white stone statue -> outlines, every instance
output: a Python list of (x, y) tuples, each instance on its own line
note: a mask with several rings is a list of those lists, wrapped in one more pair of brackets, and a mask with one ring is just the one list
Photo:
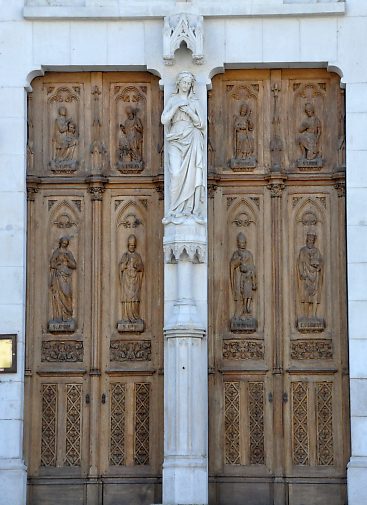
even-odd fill
[(170, 177), (169, 196), (169, 208), (167, 214), (174, 218), (193, 216), (197, 218), (202, 218), (205, 189), (204, 178), (204, 123), (199, 105), (199, 100), (195, 98), (193, 89), (195, 81), (194, 74), (185, 71), (178, 74), (176, 81), (176, 92), (169, 98), (162, 114), (161, 121), (166, 127), (166, 135)]

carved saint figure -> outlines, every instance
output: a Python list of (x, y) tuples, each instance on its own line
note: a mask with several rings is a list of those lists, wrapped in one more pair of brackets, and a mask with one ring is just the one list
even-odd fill
[(253, 156), (254, 152), (254, 135), (253, 137), (254, 124), (251, 118), (252, 112), (248, 103), (245, 102), (240, 105), (239, 115), (235, 116), (234, 123), (235, 151), (235, 157), (238, 159), (246, 159)]
[(122, 123), (120, 123), (120, 129), (123, 134), (119, 142), (120, 157), (124, 159), (124, 155), (128, 156), (130, 162), (141, 162), (143, 157), (143, 125), (140, 119), (137, 115), (138, 110), (130, 106), (126, 108), (127, 119)]
[(76, 123), (69, 117), (67, 117), (67, 110), (65, 106), (60, 106), (58, 112), (58, 116), (55, 120), (53, 138), (53, 165), (62, 168), (75, 167), (76, 163), (76, 150), (79, 142), (78, 139)]
[(75, 259), (71, 251), (68, 250), (69, 242), (69, 238), (64, 236), (59, 239), (59, 246), (53, 253), (50, 260), (50, 291), (51, 297), (52, 319), (55, 322), (71, 321), (73, 316), (73, 303), (72, 280), (72, 273), (77, 267)]
[(299, 293), (300, 300), (303, 311), (303, 317), (307, 319), (317, 319), (317, 309), (320, 302), (322, 284), (323, 280), (323, 259), (319, 250), (315, 245), (317, 236), (315, 232), (308, 232), (306, 236), (306, 245), (301, 248), (299, 254), (297, 266), (298, 267)]
[(141, 290), (144, 267), (142, 259), (140, 255), (136, 250), (137, 241), (135, 235), (130, 235), (128, 238), (128, 250), (123, 254), (119, 265), (120, 273), (121, 294), (122, 312), (122, 321), (134, 323), (143, 321), (141, 320), (140, 313)]
[(245, 235), (241, 232), (237, 236), (237, 249), (233, 254), (230, 263), (230, 278), (232, 291), (235, 302), (235, 318), (241, 318), (250, 316), (252, 314), (253, 292), (257, 289), (256, 272), (252, 253), (246, 249), (247, 243)]
[(306, 160), (316, 160), (320, 155), (320, 147), (319, 147), (321, 132), (321, 123), (319, 119), (315, 114), (314, 106), (311, 102), (307, 102), (304, 109), (306, 116), (299, 129), (300, 134), (297, 138), (297, 141), (300, 147), (302, 154), (302, 158)]
[(161, 117), (161, 121), (166, 127), (166, 139), (168, 143), (168, 151), (170, 182), (169, 192), (170, 196), (169, 210), (170, 214), (176, 217), (194, 215), (200, 216), (204, 199), (204, 123), (197, 98), (195, 98), (193, 89), (195, 81), (194, 75), (189, 72), (180, 72), (176, 79), (176, 91), (168, 100)]

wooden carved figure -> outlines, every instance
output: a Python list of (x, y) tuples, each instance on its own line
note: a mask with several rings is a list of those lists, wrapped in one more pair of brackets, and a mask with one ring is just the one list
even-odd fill
[(247, 243), (245, 235), (241, 232), (237, 236), (237, 249), (233, 254), (230, 263), (230, 279), (232, 292), (235, 303), (235, 314), (231, 321), (231, 330), (235, 331), (252, 332), (256, 330), (256, 320), (253, 316), (253, 300), (254, 292), (257, 288), (256, 271), (252, 254), (246, 247)]
[(231, 168), (235, 170), (243, 168), (254, 168), (256, 165), (256, 159), (254, 155), (255, 147), (255, 143), (253, 131), (254, 131), (254, 122), (251, 117), (252, 113), (250, 106), (247, 102), (243, 102), (240, 106), (239, 115), (234, 117), (233, 135), (234, 139), (235, 156), (231, 161)]
[(121, 293), (122, 315), (122, 320), (118, 322), (118, 331), (131, 331), (142, 332), (144, 329), (144, 323), (140, 315), (141, 290), (144, 271), (144, 267), (142, 259), (140, 255), (136, 250), (137, 241), (135, 235), (128, 236), (128, 250), (122, 256), (119, 266)]
[(139, 171), (143, 169), (144, 165), (143, 158), (143, 133), (144, 131), (142, 122), (137, 115), (139, 110), (129, 106), (126, 109), (127, 119), (119, 124), (121, 135), (119, 140), (118, 159), (118, 168), (126, 168), (135, 169)]
[(54, 129), (52, 141), (53, 153), (53, 158), (51, 162), (51, 169), (56, 172), (67, 173), (75, 171), (77, 168), (77, 148), (79, 143), (76, 123), (69, 117), (67, 117), (67, 110), (65, 106), (60, 106), (58, 110), (58, 116), (55, 120), (54, 125)]
[(322, 256), (319, 250), (315, 245), (317, 236), (315, 232), (309, 231), (306, 236), (306, 245), (301, 248), (299, 254), (297, 263), (298, 279), (298, 290), (300, 303), (302, 312), (302, 316), (298, 318), (297, 326), (300, 331), (322, 331), (325, 327), (325, 321), (321, 318), (317, 317), (317, 312), (321, 297), (321, 292), (323, 280), (324, 265)]
[(320, 119), (316, 115), (313, 103), (307, 102), (304, 109), (306, 117), (299, 127), (299, 134), (297, 138), (297, 142), (300, 148), (302, 154), (302, 158), (298, 160), (298, 166), (301, 168), (314, 167), (321, 167), (323, 162), (320, 152), (320, 143), (321, 131), (322, 131)]
[(168, 100), (161, 117), (161, 121), (166, 127), (166, 135), (169, 163), (170, 184), (169, 193), (170, 200), (169, 205), (169, 215), (176, 217), (183, 217), (192, 215), (200, 216), (203, 210), (204, 196), (204, 137), (203, 132), (205, 125), (199, 106), (199, 101), (195, 98), (193, 90), (195, 79), (193, 74), (189, 72), (180, 72), (176, 80), (176, 91)]
[(50, 331), (75, 331), (75, 321), (73, 318), (73, 300), (72, 273), (77, 267), (75, 259), (71, 251), (68, 250), (69, 242), (69, 237), (61, 237), (59, 241), (59, 247), (53, 253), (50, 260), (50, 282), (49, 286), (51, 302), (52, 319), (50, 320), (48, 325)]

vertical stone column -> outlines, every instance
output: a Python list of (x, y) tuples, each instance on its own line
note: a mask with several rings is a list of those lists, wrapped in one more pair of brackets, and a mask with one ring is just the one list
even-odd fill
[(366, 175), (367, 151), (367, 138), (363, 125), (367, 123), (367, 83), (347, 83), (346, 90), (346, 128), (347, 204), (348, 291), (349, 343), (350, 376), (351, 456), (348, 466), (348, 504), (353, 505), (362, 505), (367, 503), (367, 369), (366, 363), (367, 347), (367, 293), (366, 289), (367, 271), (367, 209), (365, 204), (367, 197), (367, 179)]
[(164, 301), (165, 305), (164, 330), (165, 337), (164, 350), (164, 453), (163, 476), (163, 501), (164, 505), (185, 504), (208, 504), (208, 476), (207, 443), (208, 432), (207, 373), (207, 244), (206, 177), (206, 85), (195, 82), (193, 74), (186, 72), (179, 74), (176, 80), (177, 87), (165, 86), (165, 108), (161, 118), (165, 126), (165, 209), (164, 228), (165, 278)]

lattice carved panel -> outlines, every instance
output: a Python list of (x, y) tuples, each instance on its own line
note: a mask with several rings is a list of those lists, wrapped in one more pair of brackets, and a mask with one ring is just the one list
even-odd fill
[(333, 426), (333, 382), (318, 382), (316, 385), (316, 408), (317, 430), (317, 464), (329, 466), (334, 464), (334, 449)]
[(125, 465), (125, 429), (126, 401), (126, 384), (115, 383), (110, 385), (110, 428), (109, 455), (110, 465)]
[(301, 382), (294, 382), (292, 385), (292, 457), (294, 465), (309, 465), (309, 446), (308, 405), (309, 397), (308, 384)]
[(134, 448), (134, 460), (136, 465), (148, 465), (150, 460), (150, 406), (151, 386), (147, 383), (137, 383), (135, 386), (135, 417)]
[(265, 385), (263, 381), (224, 381), (224, 461), (226, 465), (260, 465), (265, 464)]
[(41, 466), (48, 467), (55, 467), (57, 455), (56, 451), (57, 447), (57, 432), (58, 400), (57, 384), (43, 384), (41, 390), (42, 411), (41, 434)]
[(225, 402), (224, 401), (225, 408), (224, 412), (225, 420), (224, 426), (225, 434), (225, 464), (237, 465), (240, 464), (240, 382), (225, 382), (224, 386)]
[(70, 384), (66, 386), (66, 415), (65, 454), (65, 466), (80, 466), (81, 462), (81, 441), (82, 419), (82, 386), (79, 384)]
[(264, 436), (264, 382), (249, 382), (248, 385), (249, 413), (250, 427), (250, 464), (265, 464)]

